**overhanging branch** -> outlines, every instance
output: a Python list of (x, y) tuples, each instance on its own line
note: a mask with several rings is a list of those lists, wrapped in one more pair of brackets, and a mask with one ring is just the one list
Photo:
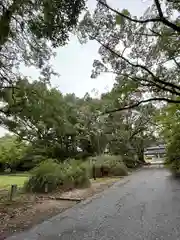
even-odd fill
[(102, 46), (108, 50), (113, 54), (119, 58), (123, 59), (126, 62), (133, 67), (138, 68), (140, 68), (147, 72), (152, 77), (154, 81), (159, 83), (160, 84), (164, 84), (162, 85), (167, 86), (173, 89), (171, 90), (174, 90), (174, 94), (179, 95), (180, 95), (180, 86), (173, 84), (174, 83), (164, 81), (154, 75), (153, 72), (150, 71), (146, 66), (139, 64), (135, 64), (133, 63), (129, 60), (112, 49), (107, 45), (101, 42), (101, 41), (94, 37), (94, 41), (95, 40)]
[(110, 10), (116, 14), (128, 20), (136, 23), (145, 24), (151, 22), (160, 22), (169, 27), (175, 31), (178, 31), (176, 32), (180, 33), (180, 26), (177, 25), (169, 21), (163, 16), (159, 1), (158, 0), (154, 0), (159, 14), (159, 17), (155, 18), (153, 18), (142, 20), (137, 19), (133, 18), (130, 17), (118, 11), (111, 7), (106, 3), (101, 0), (97, 0), (97, 2)]
[(160, 97), (158, 98), (151, 98), (139, 101), (131, 105), (118, 108), (110, 110), (105, 111), (103, 114), (106, 114), (113, 113), (126, 110), (131, 109), (137, 107), (142, 104), (145, 103), (156, 101), (156, 102), (160, 101), (158, 102), (174, 103), (180, 103), (180, 100), (176, 99), (171, 99)]
[(156, 18), (150, 19), (140, 20), (133, 18), (130, 17), (122, 13), (111, 7), (106, 3), (100, 0), (97, 0), (98, 4), (99, 3), (110, 10), (116, 14), (121, 16), (121, 17), (125, 18), (130, 21), (137, 23), (141, 23), (143, 24), (151, 22), (159, 22), (160, 20), (160, 18)]
[(179, 95), (180, 93), (179, 91), (178, 93), (175, 89), (169, 88), (166, 86), (159, 85), (159, 84), (155, 82), (148, 79), (146, 79), (134, 76), (134, 77), (129, 76), (128, 74), (124, 74), (120, 73), (119, 75), (123, 76), (132, 80), (133, 81), (137, 82), (138, 83), (142, 86), (149, 87), (154, 87), (154, 85), (157, 89), (166, 91), (167, 92), (171, 92), (169, 93)]

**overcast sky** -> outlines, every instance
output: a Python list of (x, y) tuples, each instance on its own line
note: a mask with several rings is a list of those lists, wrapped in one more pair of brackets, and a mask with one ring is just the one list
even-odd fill
[[(109, 74), (104, 74), (95, 79), (90, 78), (92, 68), (93, 60), (97, 58), (98, 44), (92, 41), (84, 45), (80, 44), (75, 36), (72, 36), (69, 42), (69, 44), (64, 47), (61, 47), (56, 50), (57, 56), (53, 59), (52, 63), (54, 70), (60, 74), (59, 78), (54, 77), (51, 82), (53, 86), (55, 86), (59, 88), (61, 92), (66, 93), (74, 93), (78, 96), (81, 97), (87, 92), (91, 93), (93, 89), (96, 89), (99, 94), (108, 90), (112, 88), (113, 82), (113, 76)], [(132, 14), (140, 16), (147, 9), (148, 5), (150, 5), (152, 0), (108, 0), (108, 4), (121, 10), (125, 8), (129, 10)], [(31, 68), (22, 68), (22, 72), (33, 79), (38, 79), (38, 73), (35, 69)], [(92, 11), (96, 4), (96, 0), (88, 0), (88, 6)], [(0, 136), (4, 135), (5, 131), (4, 129), (0, 129)]]

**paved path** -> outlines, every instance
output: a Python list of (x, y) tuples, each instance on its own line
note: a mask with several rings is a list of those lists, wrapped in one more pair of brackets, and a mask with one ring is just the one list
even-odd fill
[(7, 239), (10, 240), (93, 240), (142, 240), (176, 240), (180, 239), (180, 182), (171, 178), (168, 172), (164, 169), (148, 169), (139, 171), (128, 177), (129, 181), (122, 186), (119, 182), (111, 188), (88, 203), (81, 203), (59, 215), (39, 225), (31, 230), (16, 236)]

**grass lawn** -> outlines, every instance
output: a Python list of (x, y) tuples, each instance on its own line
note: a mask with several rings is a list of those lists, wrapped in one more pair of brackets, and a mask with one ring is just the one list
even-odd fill
[(24, 183), (28, 178), (29, 177), (28, 174), (23, 174), (20, 173), (16, 174), (12, 174), (4, 175), (0, 175), (0, 190), (10, 189), (8, 188), (13, 184), (17, 184), (18, 187), (22, 187)]

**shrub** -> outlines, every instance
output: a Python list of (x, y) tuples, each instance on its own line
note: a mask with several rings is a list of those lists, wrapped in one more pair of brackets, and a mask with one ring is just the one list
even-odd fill
[(63, 163), (59, 164), (50, 159), (43, 162), (38, 166), (31, 171), (32, 176), (29, 179), (25, 184), (25, 190), (27, 191), (38, 192), (45, 192), (46, 184), (48, 187), (48, 192), (50, 192), (58, 188), (60, 188), (64, 190), (76, 187), (86, 187), (91, 184), (90, 183), (86, 169), (78, 163), (73, 162), (77, 160), (71, 161), (66, 162), (68, 163)]
[(67, 166), (65, 172), (65, 178), (64, 185), (68, 184), (72, 186), (73, 187), (81, 188), (82, 187), (88, 187), (90, 185), (90, 181), (88, 175), (88, 170), (82, 165), (80, 161), (74, 160), (69, 160), (71, 161), (67, 164), (64, 164)]
[(174, 132), (169, 140), (167, 147), (166, 157), (165, 164), (168, 169), (170, 169), (170, 170), (174, 176), (180, 176), (180, 136), (179, 131), (175, 131), (177, 132)]
[(135, 161), (134, 156), (130, 156), (126, 155), (127, 156), (123, 156), (123, 161), (125, 165), (129, 168), (135, 168), (136, 166), (136, 162), (138, 161)]
[(45, 189), (47, 183), (48, 185), (48, 190), (49, 192), (55, 190), (58, 186), (62, 184), (62, 179), (63, 181), (64, 176), (63, 172), (59, 164), (56, 163), (52, 160), (47, 160), (43, 162), (38, 166), (36, 167), (31, 171), (30, 170), (31, 176), (27, 182), (25, 184), (25, 189), (26, 191), (39, 192), (45, 192)]
[[(100, 155), (102, 156), (97, 156), (93, 158), (91, 158), (91, 167), (93, 161), (95, 165), (95, 175), (96, 177), (113, 176), (123, 176), (128, 175), (128, 171), (126, 166), (125, 165), (122, 160), (122, 157), (118, 155)], [(92, 175), (91, 176), (92, 178)]]
[(95, 161), (97, 164), (101, 164), (108, 165), (110, 168), (110, 166), (114, 166), (117, 162), (122, 162), (123, 160), (121, 156), (119, 155), (111, 155), (103, 154), (105, 155), (101, 155), (91, 158), (91, 161)]
[(172, 172), (173, 176), (179, 177), (180, 175), (180, 160), (177, 159), (173, 161), (171, 161), (167, 158), (165, 162), (165, 166)]
[(110, 173), (114, 176), (127, 176), (128, 174), (128, 170), (125, 164), (123, 163), (117, 163), (115, 166), (110, 169)]

